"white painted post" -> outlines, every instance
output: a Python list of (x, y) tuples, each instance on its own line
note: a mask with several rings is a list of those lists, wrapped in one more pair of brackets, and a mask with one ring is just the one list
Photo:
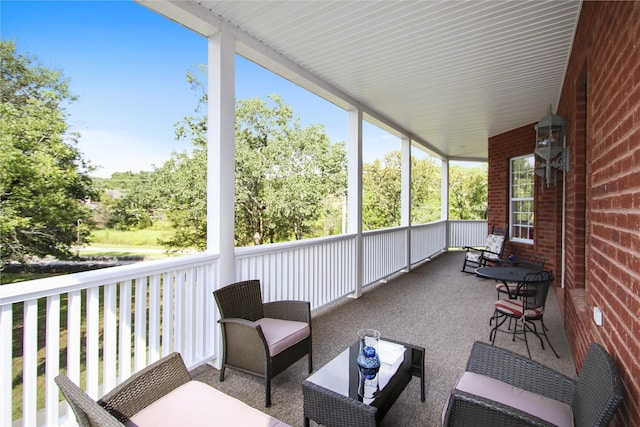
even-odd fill
[[(234, 222), (235, 158), (235, 40), (230, 31), (223, 29), (208, 38), (208, 172), (207, 245), (208, 253), (219, 253), (219, 266), (217, 270), (217, 278), (213, 278), (216, 288), (235, 282)], [(217, 338), (214, 347), (218, 356), (222, 347), (221, 334), (216, 334)], [(221, 365), (221, 358), (216, 356), (214, 366), (219, 369)], [(215, 311), (211, 311), (209, 322), (215, 322)]]
[(207, 181), (208, 185), (207, 234), (207, 248), (209, 253), (219, 253), (219, 286), (225, 286), (235, 280), (234, 246), (234, 214), (235, 148), (235, 42), (233, 35), (225, 28), (208, 38), (208, 166)]
[(411, 178), (412, 171), (411, 166), (411, 143), (409, 138), (402, 137), (401, 140), (401, 226), (406, 228), (406, 264), (405, 271), (411, 271)]
[(446, 158), (441, 161), (441, 220), (446, 221), (446, 241), (445, 250), (448, 249), (450, 241), (449, 222), (449, 162)]
[(348, 233), (356, 233), (356, 253), (355, 286), (353, 297), (358, 298), (362, 295), (363, 279), (363, 255), (362, 218), (362, 201), (363, 197), (362, 186), (362, 111), (358, 109), (354, 110), (350, 110), (348, 114), (348, 147), (347, 151), (348, 169)]

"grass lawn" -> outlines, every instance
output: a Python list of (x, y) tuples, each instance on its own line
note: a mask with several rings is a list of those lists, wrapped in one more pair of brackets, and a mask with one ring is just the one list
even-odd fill
[(93, 231), (90, 238), (91, 240), (90, 246), (99, 247), (115, 247), (136, 248), (159, 249), (165, 249), (158, 241), (170, 239), (174, 231), (161, 227), (130, 231), (125, 231), (106, 229)]

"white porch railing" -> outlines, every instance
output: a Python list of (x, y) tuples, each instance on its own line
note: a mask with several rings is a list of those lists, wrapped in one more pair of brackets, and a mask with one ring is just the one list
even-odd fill
[[(136, 371), (172, 351), (180, 351), (190, 369), (218, 356), (219, 331), (215, 321), (218, 316), (212, 294), (221, 284), (217, 283), (218, 255), (200, 254), (184, 257), (73, 274), (1, 286), (0, 293), (0, 425), (12, 425), (14, 405), (22, 405), (16, 424), (25, 426), (58, 425), (64, 409), (60, 410), (58, 389), (52, 379), (63, 371), (96, 399)], [(356, 238), (353, 234), (236, 249), (236, 280), (255, 278), (261, 280), (265, 300), (287, 299), (308, 300), (314, 309), (355, 291)], [(363, 233), (363, 260), (364, 286), (407, 268), (407, 227), (399, 227)], [(447, 249), (447, 234), (456, 238), (456, 246), (485, 244), (487, 221), (439, 222), (411, 227), (411, 264), (419, 262)], [(13, 398), (13, 382), (21, 377), (22, 394)]]
[(340, 235), (327, 237), (241, 248), (236, 249), (236, 280), (260, 279), (262, 285), (263, 299), (269, 301), (288, 299), (310, 301), (312, 310), (355, 291), (355, 271), (354, 267), (356, 260), (355, 235)]
[(462, 247), (466, 246), (477, 247), (484, 247), (486, 243), (488, 232), (488, 225), (486, 220), (459, 220), (457, 221), (449, 221), (449, 247)]
[[(11, 426), (14, 403), (22, 405), (22, 426), (53, 425), (59, 424), (59, 391), (53, 380), (63, 370), (75, 382), (81, 385), (95, 399), (149, 363), (173, 351), (181, 351), (188, 365), (192, 367), (211, 358), (215, 353), (215, 305), (212, 296), (218, 256), (200, 254), (181, 258), (110, 268), (0, 286), (0, 345), (2, 352), (0, 363), (0, 426)], [(22, 392), (20, 398), (13, 399), (12, 385), (16, 377), (21, 378)], [(21, 353), (11, 354), (14, 347)], [(60, 359), (66, 355), (66, 364)], [(37, 411), (44, 405), (44, 411)]]

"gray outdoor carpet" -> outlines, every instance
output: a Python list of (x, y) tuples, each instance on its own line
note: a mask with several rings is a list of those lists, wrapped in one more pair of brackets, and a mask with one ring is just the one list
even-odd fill
[[(367, 287), (360, 299), (345, 298), (312, 312), (314, 372), (355, 341), (357, 329), (372, 328), (379, 330), (383, 336), (425, 347), (426, 353), (426, 402), (420, 402), (420, 390), (418, 378), (414, 378), (382, 421), (382, 426), (440, 426), (442, 409), (449, 393), (464, 370), (474, 340), (489, 341), (489, 322), (497, 295), (494, 282), (461, 272), (463, 252), (453, 251), (441, 255), (407, 273), (400, 273), (386, 283), (378, 283)], [(192, 372), (194, 379), (205, 382), (234, 397), (293, 426), (303, 426), (303, 401), (301, 383), (307, 376), (307, 359), (304, 358), (272, 380), (272, 407), (264, 408), (264, 388), (262, 379), (227, 368), (224, 382), (219, 383), (219, 371), (209, 366), (201, 366)], [(532, 358), (572, 377), (576, 376), (575, 367), (560, 314), (555, 292), (550, 290), (545, 313), (545, 323), (549, 329), (548, 336), (561, 358), (556, 358), (550, 349), (543, 350), (535, 336), (530, 341)], [(525, 342), (518, 340), (513, 342), (509, 334), (497, 334), (496, 345), (526, 355)]]

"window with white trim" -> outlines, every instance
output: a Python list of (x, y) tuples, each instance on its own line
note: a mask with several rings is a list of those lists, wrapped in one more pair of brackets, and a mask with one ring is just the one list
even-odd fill
[(526, 156), (512, 158), (510, 162), (510, 175), (511, 179), (510, 186), (510, 240), (520, 242), (533, 244), (534, 240), (534, 190), (535, 160), (534, 155), (528, 155)]

